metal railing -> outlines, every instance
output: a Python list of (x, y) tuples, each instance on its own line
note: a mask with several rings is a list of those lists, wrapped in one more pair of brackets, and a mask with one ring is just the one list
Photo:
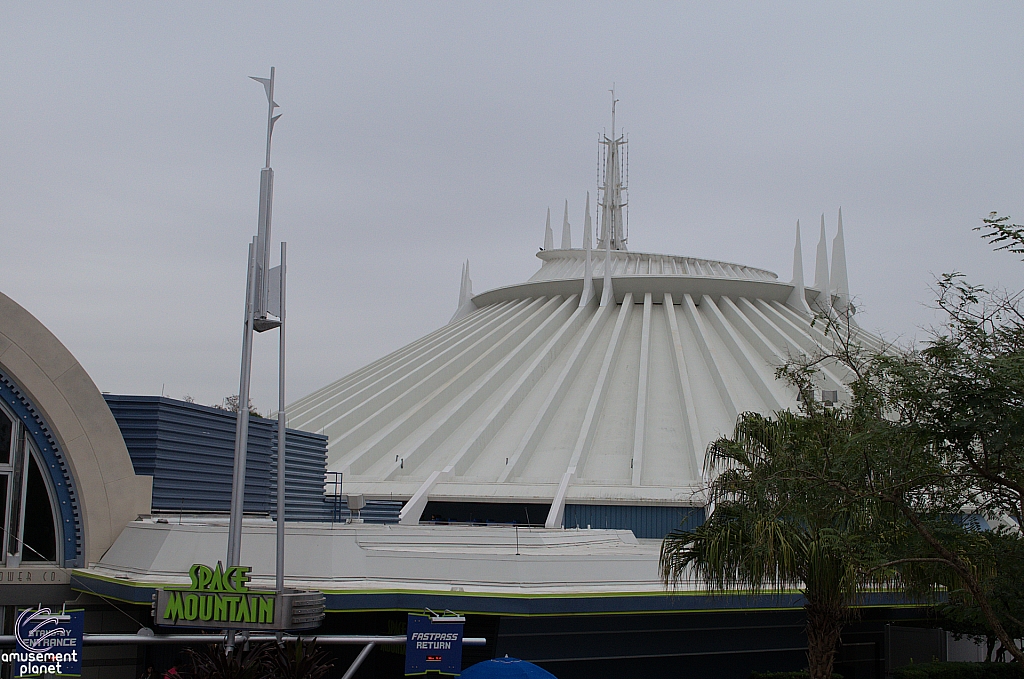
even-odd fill
[(342, 512), (347, 506), (342, 494), (343, 486), (343, 473), (334, 471), (326, 471), (325, 488), (326, 498), (330, 505), (331, 517), (332, 523), (339, 522), (343, 519)]

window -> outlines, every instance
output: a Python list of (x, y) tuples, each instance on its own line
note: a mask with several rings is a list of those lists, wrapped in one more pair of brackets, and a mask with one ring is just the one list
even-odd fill
[(23, 562), (57, 563), (58, 523), (55, 516), (54, 494), (40, 454), (24, 427), (10, 412), (0, 406), (0, 537), (0, 564), (15, 568)]
[(0, 411), (0, 464), (5, 464), (9, 462), (12, 443), (13, 421), (2, 411)]

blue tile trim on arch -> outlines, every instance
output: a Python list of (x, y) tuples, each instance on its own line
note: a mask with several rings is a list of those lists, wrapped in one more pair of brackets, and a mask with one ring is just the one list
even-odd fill
[(43, 458), (59, 503), (64, 567), (82, 566), (82, 536), (81, 515), (73, 478), (65, 461), (65, 456), (49, 427), (35, 407), (28, 399), (21, 388), (6, 373), (0, 372), (0, 397), (22, 422)]

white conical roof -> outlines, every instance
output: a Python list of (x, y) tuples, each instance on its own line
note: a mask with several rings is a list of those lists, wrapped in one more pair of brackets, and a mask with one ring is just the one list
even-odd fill
[[(343, 472), (346, 492), (408, 501), (402, 521), (416, 522), (428, 500), (553, 503), (546, 523), (559, 526), (565, 504), (642, 504), (703, 505), (701, 474), (706, 447), (718, 436), (731, 433), (738, 413), (796, 407), (796, 392), (774, 376), (786, 358), (832, 346), (807, 311), (786, 305), (795, 287), (763, 269), (702, 259), (608, 249), (593, 258), (595, 298), (581, 307), (587, 251), (576, 249), (540, 251), (541, 269), (527, 282), (474, 295), (471, 311), (442, 328), (288, 406), (288, 425), (329, 435), (329, 469)], [(819, 387), (844, 394), (844, 373), (836, 366), (825, 366)], [(606, 263), (610, 261), (613, 303), (601, 306)], [(824, 291), (807, 286), (806, 302), (814, 303)], [(854, 328), (864, 343), (877, 347), (877, 340)]]

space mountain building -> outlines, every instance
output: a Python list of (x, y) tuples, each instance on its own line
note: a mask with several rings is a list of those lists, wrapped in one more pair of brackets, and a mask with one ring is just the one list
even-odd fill
[[(705, 505), (702, 476), (704, 455), (710, 441), (732, 432), (738, 414), (796, 408), (797, 391), (774, 376), (777, 368), (787, 361), (833, 348), (811, 311), (846, 311), (850, 306), (841, 213), (829, 264), (823, 216), (813, 284), (805, 286), (798, 228), (792, 281), (783, 282), (772, 272), (750, 266), (675, 255), (629, 251), (623, 216), (625, 202), (620, 170), (622, 137), (605, 138), (606, 157), (596, 249), (592, 249), (589, 197), (582, 230), (574, 242), (566, 205), (559, 247), (555, 249), (549, 211), (539, 269), (528, 281), (473, 295), (466, 264), (457, 312), (448, 325), (287, 407), (289, 426), (328, 435), (328, 468), (343, 475), (345, 492), (362, 495), (367, 501), (401, 500), (400, 524), (413, 526), (423, 521), (513, 521), (555, 528), (585, 526), (631, 530), (636, 537), (659, 539)], [(823, 368), (820, 387), (827, 400), (844, 399), (846, 373), (837, 365)], [(854, 327), (858, 341), (877, 348), (878, 340)]]
[[(466, 264), (455, 314), (447, 325), (288, 406), (289, 500), (285, 562), (287, 587), (323, 593), (327, 615), (317, 634), (403, 634), (407, 612), (451, 610), (466, 615), (466, 636), (487, 638), (487, 647), (466, 650), (465, 663), (507, 655), (535, 662), (562, 679), (602, 676), (749, 676), (750, 671), (805, 667), (804, 602), (796, 590), (773, 594), (709, 593), (699, 581), (666, 589), (658, 569), (661, 540), (669, 531), (698, 525), (705, 519), (704, 456), (710, 441), (732, 432), (738, 414), (797, 408), (797, 392), (774, 374), (781, 364), (834, 347), (815, 314), (852, 318), (841, 213), (830, 247), (823, 217), (811, 281), (805, 281), (798, 223), (791, 281), (760, 268), (687, 256), (629, 251), (623, 157), (624, 135), (611, 136), (604, 137), (603, 177), (598, 195), (584, 207), (581, 227), (570, 225), (566, 206), (557, 246), (549, 214), (538, 271), (527, 281), (475, 294)], [(215, 475), (230, 480), (229, 429), (214, 409), (159, 398), (106, 396), (137, 470), (152, 477), (152, 492), (132, 505), (132, 516), (68, 575), (71, 589), (146, 613), (157, 590), (185, 585), (191, 565), (223, 560), (229, 526), (217, 503), (227, 499)], [(248, 482), (241, 554), (254, 588), (273, 589), (275, 568), (275, 495), (266, 495), (274, 459), (270, 424), (251, 428), (250, 449), (267, 450)], [(889, 623), (921, 618), (922, 610), (879, 593), (867, 594), (860, 618), (846, 627), (836, 669), (848, 677), (884, 677)], [(402, 648), (375, 648), (355, 677), (402, 677)], [(824, 365), (815, 384), (823, 401), (843, 402), (850, 376), (839, 366)], [(863, 345), (879, 349), (882, 343), (850, 321), (849, 330)], [(211, 461), (199, 474), (189, 462), (203, 451)]]

